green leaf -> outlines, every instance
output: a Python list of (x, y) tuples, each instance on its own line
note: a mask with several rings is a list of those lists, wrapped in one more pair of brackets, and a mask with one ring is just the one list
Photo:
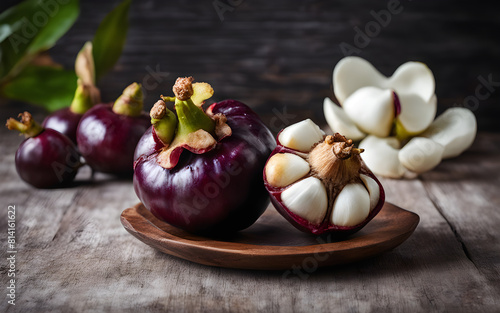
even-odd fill
[(77, 19), (79, 12), (79, 0), (67, 0), (64, 4), (60, 4), (61, 1), (47, 0), (28, 0), (8, 9), (0, 14), (0, 23), (1, 27), (0, 32), (0, 80), (8, 76), (14, 76), (40, 52), (51, 48), (61, 36), (65, 34)]
[(36, 10), (37, 1), (27, 0), (9, 8), (0, 14), (0, 24), (9, 24), (11, 25), (24, 18), (28, 12)]
[(97, 80), (113, 67), (116, 62), (119, 58), (123, 49), (126, 39), (127, 32), (129, 24), (128, 17), (128, 13), (131, 2), (131, 0), (124, 0), (105, 17), (99, 26), (93, 40), (93, 53), (96, 75)]
[(77, 84), (77, 77), (74, 71), (70, 71), (59, 68), (44, 66), (33, 66), (31, 65), (26, 67), (22, 73), (2, 86), (2, 95), (8, 98), (30, 103), (41, 106), (50, 111), (52, 111), (69, 106), (73, 98)]
[(46, 25), (42, 27), (30, 45), (28, 53), (35, 53), (42, 50), (46, 50), (54, 46), (57, 41), (68, 31), (77, 19), (79, 14), (79, 0), (72, 0), (65, 4), (59, 6), (57, 1), (38, 1), (42, 3), (48, 2), (53, 3), (58, 7), (57, 12), (55, 6), (53, 11), (48, 11), (47, 15), (50, 17), (50, 14), (54, 15), (48, 20)]

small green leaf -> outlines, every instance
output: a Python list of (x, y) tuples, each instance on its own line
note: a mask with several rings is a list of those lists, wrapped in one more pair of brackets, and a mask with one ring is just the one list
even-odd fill
[(18, 74), (26, 64), (34, 58), (36, 54), (52, 47), (60, 37), (66, 33), (76, 20), (79, 13), (79, 0), (69, 0), (62, 4), (58, 1), (48, 0), (28, 0), (8, 9), (0, 14), (0, 25), (2, 25), (0, 33), (0, 80), (8, 75), (12, 77)]
[(44, 66), (27, 66), (22, 73), (3, 85), (1, 92), (3, 96), (12, 99), (30, 103), (41, 106), (50, 111), (52, 111), (69, 106), (73, 98), (77, 84), (77, 77), (74, 71), (70, 71), (59, 68)]
[(124, 0), (105, 17), (99, 26), (93, 40), (93, 53), (96, 75), (97, 80), (114, 66), (114, 65), (119, 58), (123, 49), (126, 39), (127, 32), (129, 24), (128, 17), (128, 13), (131, 2), (131, 0)]
[(48, 17), (47, 24), (41, 27), (39, 31), (29, 47), (28, 53), (35, 53), (39, 51), (46, 50), (54, 46), (58, 39), (62, 37), (71, 27), (77, 19), (79, 14), (79, 0), (72, 0), (64, 4), (58, 5), (57, 1), (40, 1), (40, 8), (44, 2), (46, 6), (50, 3), (54, 5), (52, 11), (49, 9), (44, 9)]

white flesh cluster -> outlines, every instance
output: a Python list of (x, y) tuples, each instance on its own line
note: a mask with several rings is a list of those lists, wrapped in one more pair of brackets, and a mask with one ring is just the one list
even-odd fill
[[(347, 57), (338, 62), (334, 70), (333, 77), (334, 93), (350, 121), (362, 131), (368, 134), (383, 137), (388, 136), (393, 126), (393, 120), (396, 119), (406, 132), (415, 135), (423, 131), (430, 125), (436, 114), (437, 100), (434, 92), (435, 86), (434, 76), (426, 65), (418, 62), (407, 62), (400, 66), (391, 77), (385, 77), (370, 62), (358, 57)], [(397, 94), (401, 108), (400, 114), (395, 117), (395, 99), (393, 92)], [(335, 111), (325, 112), (325, 115), (338, 113), (339, 109)], [(335, 125), (330, 125), (335, 132)]]
[[(466, 108), (450, 108), (435, 119), (437, 104), (434, 75), (426, 65), (418, 62), (409, 62), (402, 64), (389, 78), (383, 75), (371, 64), (362, 58), (350, 56), (339, 61), (333, 72), (334, 93), (340, 105), (335, 104), (331, 99), (325, 98), (323, 106), (326, 120), (333, 131), (338, 132), (354, 140), (362, 140), (359, 146), (370, 152), (363, 154), (363, 159), (373, 173), (393, 178), (408, 177), (431, 170), (444, 159), (455, 157), (459, 155), (472, 145), (477, 131), (477, 124), (474, 114)], [(400, 107), (399, 114), (395, 114), (396, 100), (395, 93)], [(412, 138), (402, 149), (401, 144)], [(397, 138), (391, 138), (391, 134)]]
[[(267, 182), (275, 188), (285, 188), (281, 194), (281, 199), (284, 205), (292, 212), (313, 224), (318, 225), (327, 219), (333, 224), (339, 226), (354, 226), (364, 221), (379, 202), (380, 190), (378, 183), (372, 177), (360, 174), (361, 182), (347, 184), (338, 194), (335, 200), (329, 201), (326, 187), (320, 179), (309, 175), (310, 167), (307, 161), (300, 156), (290, 153), (279, 153), (272, 156), (266, 164), (265, 171)], [(315, 144), (323, 139), (322, 132), (318, 131), (319, 127), (310, 120), (307, 120), (287, 127), (282, 131), (279, 140), (283, 146), (304, 152), (309, 152)], [(334, 206), (330, 211), (328, 207), (329, 203)], [(330, 212), (330, 217), (325, 215)], [(282, 140), (282, 136), (287, 140)], [(314, 141), (310, 140), (314, 136)]]

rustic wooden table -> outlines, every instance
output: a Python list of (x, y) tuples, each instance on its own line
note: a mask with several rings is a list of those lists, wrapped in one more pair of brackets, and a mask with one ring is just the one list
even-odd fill
[[(420, 216), (420, 223), (413, 235), (399, 247), (385, 254), (353, 264), (309, 271), (302, 268), (301, 272), (237, 270), (204, 266), (161, 253), (137, 240), (125, 231), (119, 218), (122, 211), (138, 202), (130, 180), (118, 180), (98, 173), (91, 182), (89, 168), (78, 173), (76, 185), (67, 189), (39, 190), (30, 187), (18, 178), (14, 164), (14, 153), (22, 138), (2, 127), (0, 137), (3, 149), (0, 156), (1, 196), (0, 227), (0, 267), (2, 290), (0, 312), (34, 311), (39, 312), (156, 312), (160, 311), (185, 312), (203, 311), (324, 312), (428, 312), (432, 311), (467, 312), (491, 312), (500, 310), (500, 175), (500, 134), (480, 133), (471, 149), (459, 157), (442, 163), (433, 171), (413, 180), (381, 179), (387, 194), (387, 200)], [(15, 264), (15, 306), (8, 304), (10, 255), (7, 243), (8, 206), (15, 206), (15, 237), (16, 243)], [(13, 113), (11, 108), (1, 114)]]
[[(471, 149), (459, 157), (442, 163), (436, 169), (413, 180), (382, 179), (388, 201), (420, 215), (420, 223), (412, 236), (400, 246), (385, 254), (353, 264), (290, 274), (286, 271), (254, 271), (207, 267), (158, 252), (127, 233), (120, 222), (120, 212), (138, 202), (130, 181), (97, 174), (92, 181), (89, 168), (81, 170), (74, 186), (66, 189), (36, 190), (19, 179), (14, 166), (14, 153), (22, 138), (0, 126), (0, 291), (0, 312), (188, 312), (207, 311), (276, 312), (500, 312), (500, 133), (480, 133)], [(214, 99), (236, 98), (254, 107), (274, 133), (287, 124), (309, 117), (324, 124), (321, 102), (325, 96), (332, 97), (331, 74), (334, 66), (344, 56), (340, 43), (355, 44), (357, 27), (363, 30), (374, 23), (374, 14), (399, 1), (307, 1), (293, 2), (285, 0), (221, 1), (235, 5), (221, 19), (214, 8), (215, 1), (149, 1), (132, 1), (131, 25), (124, 53), (113, 72), (99, 83), (105, 101), (110, 101), (118, 96), (124, 87), (135, 80), (149, 86), (145, 102), (148, 110), (161, 93), (166, 93), (177, 76), (193, 75), (197, 80), (210, 82), (216, 90)], [(498, 131), (500, 93), (497, 88), (500, 44), (497, 38), (499, 2), (489, 2), (486, 8), (466, 0), (401, 1), (402, 12), (388, 17), (390, 21), (357, 54), (370, 61), (388, 76), (403, 62), (413, 60), (427, 63), (436, 77), (440, 113), (449, 107), (460, 105), (477, 93), (481, 80), (490, 77), (496, 87), (473, 108), (482, 131)], [(81, 16), (75, 25), (49, 53), (67, 69), (72, 68), (75, 56), (85, 41), (91, 39), (101, 20), (118, 1), (81, 0)], [(10, 206), (15, 206), (15, 289), (10, 289), (11, 260), (8, 245), (8, 214)], [(0, 107), (0, 122), (22, 111), (16, 105)], [(0, 12), (18, 0), (1, 0)], [(8, 304), (10, 290), (15, 290), (15, 306)]]

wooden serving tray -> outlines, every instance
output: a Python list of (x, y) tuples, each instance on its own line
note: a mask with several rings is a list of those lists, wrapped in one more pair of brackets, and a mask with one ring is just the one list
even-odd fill
[(123, 211), (121, 215), (121, 221), (126, 230), (144, 243), (165, 253), (194, 262), (212, 266), (245, 269), (272, 270), (281, 270), (290, 269), (294, 266), (331, 266), (353, 262), (374, 256), (394, 248), (402, 243), (412, 234), (419, 222), (419, 216), (389, 203), (385, 203), (379, 214), (367, 225), (360, 231), (342, 240), (336, 240), (331, 236), (315, 236), (301, 232), (292, 226), (270, 206), (254, 225), (229, 237), (223, 238), (211, 238), (191, 234), (170, 225), (155, 217), (140, 203)]

